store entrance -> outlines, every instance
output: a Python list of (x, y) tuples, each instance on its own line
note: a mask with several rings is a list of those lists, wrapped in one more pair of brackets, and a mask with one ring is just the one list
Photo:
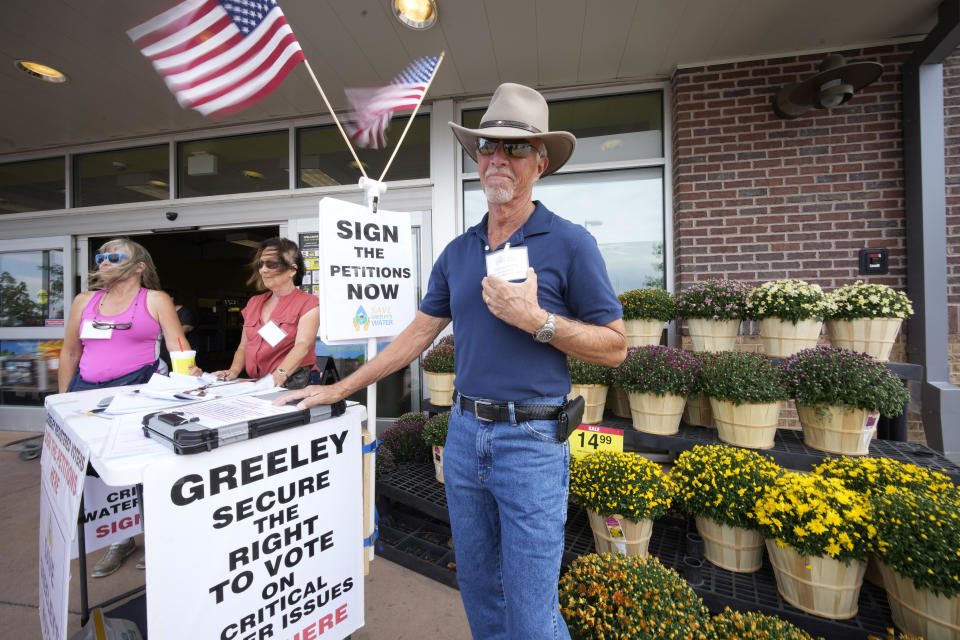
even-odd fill
[[(251, 274), (250, 263), (261, 240), (279, 235), (279, 226), (273, 226), (135, 235), (129, 237), (145, 247), (155, 262), (162, 287), (173, 296), (175, 304), (185, 306), (193, 311), (197, 324), (187, 337), (197, 353), (197, 365), (207, 372), (229, 368), (242, 332), (241, 310), (248, 299), (258, 292), (246, 282)], [(89, 237), (90, 270), (96, 250), (111, 237)]]

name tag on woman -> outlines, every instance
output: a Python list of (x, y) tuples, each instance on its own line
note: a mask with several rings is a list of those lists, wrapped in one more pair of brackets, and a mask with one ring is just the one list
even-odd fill
[(511, 247), (508, 242), (503, 249), (486, 255), (487, 275), (510, 281), (525, 281), (528, 267), (529, 267), (527, 246)]
[(272, 347), (275, 347), (288, 335), (282, 330), (271, 320), (266, 323), (257, 333)]
[(111, 339), (113, 328), (103, 328), (103, 329), (94, 327), (94, 321), (90, 320), (86, 320), (82, 326), (80, 336), (81, 339)]

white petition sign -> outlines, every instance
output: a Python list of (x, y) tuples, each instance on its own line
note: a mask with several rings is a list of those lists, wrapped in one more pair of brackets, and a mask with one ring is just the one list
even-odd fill
[(148, 625), (150, 638), (195, 638), (305, 640), (340, 640), (363, 625), (363, 607), (361, 437), (359, 419), (349, 412), (344, 416), (222, 447), (207, 453), (171, 457), (148, 467), (144, 479)]
[(416, 312), (416, 291), (413, 277), (410, 214), (380, 210), (376, 215), (362, 206), (331, 198), (323, 198), (319, 204), (320, 302), (320, 337), (327, 344), (340, 342), (355, 343), (371, 338), (385, 338), (397, 335), (412, 321)]

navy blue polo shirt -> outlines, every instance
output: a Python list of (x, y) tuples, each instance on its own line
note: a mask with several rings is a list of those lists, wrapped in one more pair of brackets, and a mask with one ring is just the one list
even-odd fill
[[(566, 396), (571, 388), (565, 354), (551, 345), (536, 342), (531, 334), (507, 324), (494, 316), (483, 301), (481, 281), (486, 275), (487, 215), (483, 220), (447, 245), (432, 268), (427, 292), (419, 311), (436, 318), (452, 318), (455, 341), (456, 388), (467, 396), (504, 401), (515, 401), (544, 396)], [(528, 220), (508, 241), (512, 247), (527, 246), (529, 264), (538, 276), (538, 302), (542, 308), (558, 315), (596, 325), (604, 325), (622, 317), (622, 307), (613, 289), (595, 239), (584, 228), (554, 214), (537, 201), (536, 208)]]

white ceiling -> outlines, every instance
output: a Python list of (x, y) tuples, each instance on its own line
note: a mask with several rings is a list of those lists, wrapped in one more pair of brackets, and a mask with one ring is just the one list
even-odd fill
[[(502, 81), (516, 81), (543, 89), (666, 79), (679, 66), (736, 59), (761, 58), (796, 52), (837, 50), (926, 34), (936, 22), (937, 0), (439, 0), (439, 25), (419, 33), (400, 25), (391, 15), (388, 0), (278, 0), (326, 93), (338, 111), (345, 107), (343, 87), (385, 84), (414, 58), (446, 51), (446, 58), (426, 99), (489, 94)], [(4, 20), (0, 26), (0, 93), (3, 97), (0, 124), (0, 157), (73, 145), (140, 138), (207, 128), (212, 124), (195, 112), (181, 109), (158, 75), (126, 36), (126, 30), (171, 6), (171, 0), (2, 0)], [(326, 114), (324, 105), (304, 68), (299, 65), (273, 94), (254, 107), (214, 124), (220, 126)], [(31, 59), (56, 67), (68, 75), (71, 81), (60, 86), (35, 80), (13, 67), (16, 59)]]

